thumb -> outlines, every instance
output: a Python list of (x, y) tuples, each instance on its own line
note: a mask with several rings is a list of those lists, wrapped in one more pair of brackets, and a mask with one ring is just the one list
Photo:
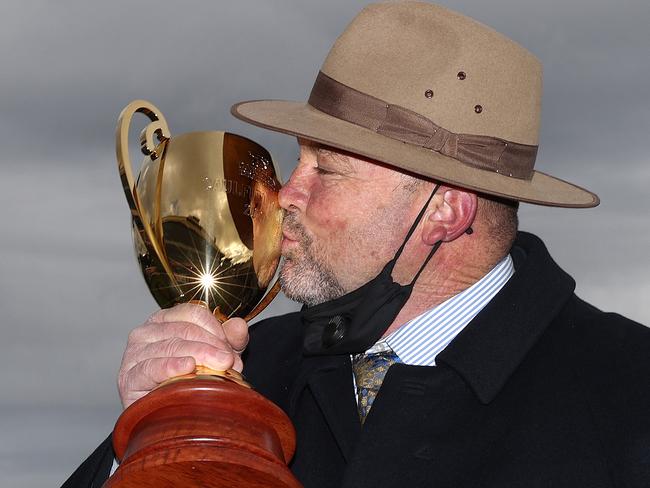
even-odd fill
[(249, 341), (248, 326), (247, 322), (240, 318), (232, 318), (223, 322), (222, 326), (227, 340), (235, 352), (239, 354), (244, 351)]

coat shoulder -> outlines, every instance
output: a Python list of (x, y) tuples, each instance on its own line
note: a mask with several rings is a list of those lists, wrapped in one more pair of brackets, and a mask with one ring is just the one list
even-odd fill
[(576, 297), (573, 301), (574, 310), (573, 319), (570, 324), (575, 340), (580, 342), (582, 346), (578, 350), (584, 359), (590, 359), (594, 364), (601, 364), (616, 373), (630, 373), (635, 370), (643, 370), (650, 371), (650, 328), (616, 313), (603, 312), (592, 305)]
[(564, 345), (565, 355), (575, 377), (575, 388), (584, 392), (584, 415), (590, 417), (598, 432), (602, 448), (607, 454), (610, 473), (624, 486), (644, 486), (650, 475), (650, 387), (650, 329), (618, 314), (603, 312), (581, 300), (575, 299), (574, 320), (569, 322), (570, 335)]

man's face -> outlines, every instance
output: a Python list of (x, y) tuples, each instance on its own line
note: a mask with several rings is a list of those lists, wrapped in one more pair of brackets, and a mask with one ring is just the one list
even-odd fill
[(285, 257), (280, 276), (283, 291), (288, 297), (311, 306), (336, 298), (359, 287), (375, 277), (394, 255), (419, 209), (415, 200), (418, 192), (412, 189), (413, 180), (387, 167), (300, 139), (300, 157), (297, 166), (286, 185), (281, 189), (279, 197), (280, 204), (286, 212), (283, 228), (282, 255)]

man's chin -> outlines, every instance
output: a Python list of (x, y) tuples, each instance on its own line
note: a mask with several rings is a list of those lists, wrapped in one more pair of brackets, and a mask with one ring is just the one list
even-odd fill
[(305, 304), (305, 297), (297, 290), (295, 284), (296, 282), (292, 272), (288, 270), (284, 264), (280, 272), (278, 281), (279, 281), (281, 290), (288, 299), (301, 303)]
[(302, 274), (296, 262), (291, 258), (285, 257), (282, 261), (279, 274), (279, 280), (282, 292), (290, 299), (302, 303), (307, 303), (311, 300), (310, 294), (313, 290), (313, 285), (307, 286), (306, 279)]
[(310, 262), (297, 262), (293, 259), (285, 257), (281, 266), (279, 276), (279, 280), (281, 288), (286, 297), (294, 301), (310, 306), (322, 303), (339, 297), (345, 293), (336, 281), (328, 275), (320, 273), (316, 266), (310, 267), (306, 264)]

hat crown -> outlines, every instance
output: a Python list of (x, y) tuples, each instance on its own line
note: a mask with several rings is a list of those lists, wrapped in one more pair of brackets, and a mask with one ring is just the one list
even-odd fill
[(474, 20), (436, 5), (421, 2), (374, 3), (364, 8), (353, 20), (335, 43), (320, 70), (338, 82), (391, 104), (409, 109), (456, 133), (485, 135), (523, 144), (537, 145), (541, 110), (542, 70), (540, 62), (527, 50), (490, 28)]

